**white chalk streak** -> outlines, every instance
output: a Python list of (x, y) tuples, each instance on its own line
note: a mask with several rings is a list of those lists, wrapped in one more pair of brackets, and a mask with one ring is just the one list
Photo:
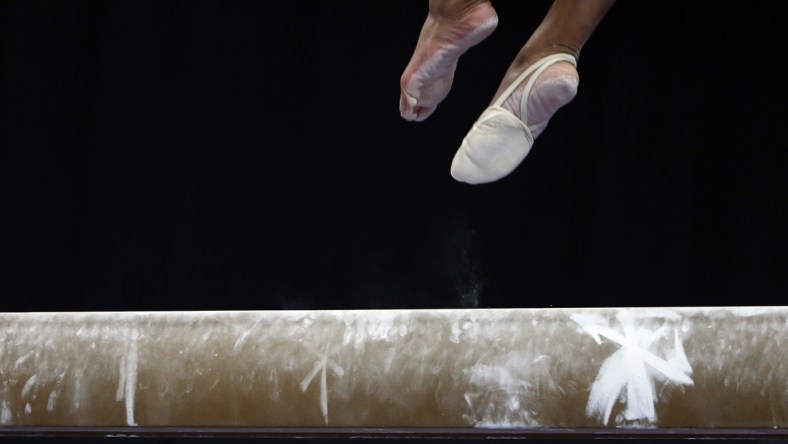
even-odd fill
[[(667, 321), (676, 321), (680, 319), (677, 314), (667, 311), (655, 311), (647, 315), (624, 312), (619, 312), (616, 316), (623, 334), (609, 327), (606, 320), (600, 316), (574, 315), (570, 317), (600, 344), (602, 336), (622, 347), (604, 361), (592, 386), (586, 410), (587, 416), (600, 416), (603, 424), (607, 424), (613, 408), (626, 389), (626, 409), (624, 413), (625, 419), (631, 421), (646, 418), (651, 424), (657, 420), (654, 405), (656, 397), (653, 378), (647, 370), (646, 363), (662, 374), (670, 382), (683, 385), (692, 385), (693, 381), (689, 376), (692, 370), (680, 340), (678, 329), (674, 327), (672, 331), (674, 336), (672, 346), (665, 353), (667, 360), (654, 354), (652, 347), (659, 338), (665, 337), (668, 333)], [(649, 316), (666, 322), (655, 331), (638, 325), (641, 319), (649, 320)]]
[(136, 426), (134, 418), (134, 407), (137, 381), (138, 361), (138, 340), (139, 334), (137, 328), (130, 328), (127, 338), (126, 351), (121, 358), (119, 368), (119, 385), (116, 394), (116, 401), (124, 400), (126, 413), (127, 425), (132, 426)]

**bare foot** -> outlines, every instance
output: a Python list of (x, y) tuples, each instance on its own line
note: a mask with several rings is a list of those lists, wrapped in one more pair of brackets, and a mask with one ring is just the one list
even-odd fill
[(438, 105), (447, 95), (452, 85), (455, 71), (459, 57), (469, 49), (487, 38), (496, 29), (498, 21), (496, 12), (489, 2), (482, 2), (474, 6), (457, 17), (452, 17), (431, 10), (422, 28), (414, 53), (401, 78), (400, 114), (403, 118), (410, 121), (423, 121), (433, 113)]

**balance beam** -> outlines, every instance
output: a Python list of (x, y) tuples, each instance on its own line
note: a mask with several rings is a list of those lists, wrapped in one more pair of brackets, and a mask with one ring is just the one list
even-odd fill
[(406, 310), (0, 313), (0, 436), (162, 436), (491, 437), (618, 436), (761, 437), (788, 436), (788, 307), (680, 307), (668, 308), (485, 309)]

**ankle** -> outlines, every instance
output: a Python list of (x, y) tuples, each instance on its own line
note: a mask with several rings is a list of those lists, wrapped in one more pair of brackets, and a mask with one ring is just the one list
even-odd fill
[(549, 43), (532, 44), (528, 43), (520, 50), (511, 66), (518, 68), (526, 68), (535, 62), (547, 56), (560, 53), (572, 55), (576, 61), (579, 57), (581, 48), (570, 43), (553, 42)]
[(430, 0), (429, 5), (429, 13), (435, 20), (455, 22), (464, 21), (478, 17), (485, 21), (496, 13), (489, 0)]

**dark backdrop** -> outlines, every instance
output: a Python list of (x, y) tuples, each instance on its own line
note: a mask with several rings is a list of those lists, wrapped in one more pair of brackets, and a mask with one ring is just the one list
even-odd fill
[(448, 172), (451, 158), (469, 127), (490, 100), (505, 69), (549, 6), (547, 1), (499, 1), (500, 26), (494, 35), (462, 58), (452, 93), (428, 122), (408, 123), (398, 116), (399, 77), (410, 56), (426, 12), (427, 1), (210, 1), (2, 2), (0, 70), (3, 216), (1, 311), (80, 310), (313, 309), (784, 304), (788, 283), (786, 112), (785, 18), (775, 2), (619, 1), (585, 47), (580, 62), (581, 85), (577, 98), (555, 116), (523, 165), (501, 182), (475, 187), (454, 182)]
[(408, 61), (426, 13), (426, 1), (210, 1), (2, 2), (1, 75), (3, 219), (11, 224), (3, 232), (2, 310), (118, 310), (404, 308), (782, 304), (788, 287), (786, 220), (788, 159), (784, 131), (786, 120), (784, 15), (768, 2), (623, 1), (616, 4), (587, 44), (580, 60), (581, 84), (577, 98), (555, 116), (523, 165), (503, 181), (475, 187), (455, 182), (448, 173), (450, 161), (467, 130), (492, 97), (507, 66), (547, 10), (547, 1), (499, 1), (500, 29), (461, 59), (452, 94), (425, 123), (408, 123), (398, 116), (399, 76)]

